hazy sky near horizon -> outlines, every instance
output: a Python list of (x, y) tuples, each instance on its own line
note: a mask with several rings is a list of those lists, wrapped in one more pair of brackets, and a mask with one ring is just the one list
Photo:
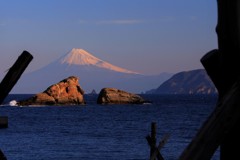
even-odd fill
[(27, 50), (35, 57), (28, 67), (27, 71), (35, 70), (44, 66), (57, 59), (68, 52), (73, 48), (82, 48), (97, 57), (120, 67), (146, 74), (158, 74), (162, 72), (169, 72), (174, 73), (185, 70), (190, 70), (199, 68), (203, 68), (200, 62), (200, 58), (210, 50), (217, 48), (217, 36), (215, 30), (217, 22), (217, 0), (122, 0), (26, 0), (22, 1), (16, 0), (0, 0), (0, 77), (14, 63), (23, 50)]

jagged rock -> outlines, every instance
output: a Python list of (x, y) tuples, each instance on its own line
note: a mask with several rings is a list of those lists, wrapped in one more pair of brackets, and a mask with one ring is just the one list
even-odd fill
[(146, 102), (141, 96), (117, 89), (113, 88), (103, 88), (100, 92), (97, 101), (98, 104), (141, 104), (145, 102)]
[(83, 96), (84, 92), (82, 88), (80, 86), (78, 80), (78, 78), (74, 76), (71, 76), (63, 80), (56, 84), (52, 85), (45, 90), (44, 92), (37, 94), (30, 98), (26, 100), (19, 101), (18, 104), (19, 105), (68, 105), (85, 104), (85, 102)]

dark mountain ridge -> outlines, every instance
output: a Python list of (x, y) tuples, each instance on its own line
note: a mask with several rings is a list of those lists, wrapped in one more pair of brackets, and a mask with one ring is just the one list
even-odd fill
[(169, 79), (163, 83), (157, 88), (146, 92), (148, 94), (217, 94), (217, 90), (209, 77), (204, 69), (195, 69), (197, 70), (186, 71), (180, 72), (175, 74)]

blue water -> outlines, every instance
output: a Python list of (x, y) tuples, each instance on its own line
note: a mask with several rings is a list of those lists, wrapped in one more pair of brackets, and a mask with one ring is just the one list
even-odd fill
[[(4, 105), (0, 107), (0, 116), (9, 116), (9, 127), (6, 129), (0, 129), (0, 148), (9, 160), (83, 160), (87, 159), (110, 160), (145, 160), (149, 159), (149, 147), (145, 137), (150, 134), (152, 121), (157, 123), (157, 141), (159, 142), (164, 135), (169, 133), (170, 137), (166, 144), (160, 151), (165, 160), (177, 160), (183, 151), (194, 136), (201, 125), (214, 109), (216, 102), (216, 97), (212, 96), (164, 95), (142, 95), (148, 100), (152, 101), (152, 104), (138, 105), (97, 105), (96, 100), (97, 96), (86, 95), (87, 106), (67, 106), (15, 107)], [(6, 103), (13, 99), (22, 99), (31, 95), (9, 95), (5, 102)], [(219, 159), (218, 150), (212, 159), (215, 160)]]

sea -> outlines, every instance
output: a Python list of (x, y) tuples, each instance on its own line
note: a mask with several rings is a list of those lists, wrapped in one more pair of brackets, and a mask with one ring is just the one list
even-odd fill
[[(157, 144), (162, 140), (165, 135), (170, 135), (160, 152), (165, 160), (177, 160), (196, 134), (199, 129), (216, 106), (217, 95), (152, 95), (142, 94), (141, 96), (151, 102), (140, 105), (100, 105), (96, 103), (98, 95), (89, 94), (84, 96), (87, 105), (61, 106), (34, 106), (30, 107), (24, 106), (10, 106), (9, 102), (13, 100), (21, 100), (33, 96), (28, 94), (9, 94), (0, 108), (0, 116), (8, 116), (8, 128), (0, 129), (0, 148), (8, 160), (99, 160), (148, 160), (150, 157), (150, 148), (145, 137), (151, 134), (151, 124), (156, 122), (157, 130)], [(217, 149), (211, 160), (219, 160), (219, 149)]]

